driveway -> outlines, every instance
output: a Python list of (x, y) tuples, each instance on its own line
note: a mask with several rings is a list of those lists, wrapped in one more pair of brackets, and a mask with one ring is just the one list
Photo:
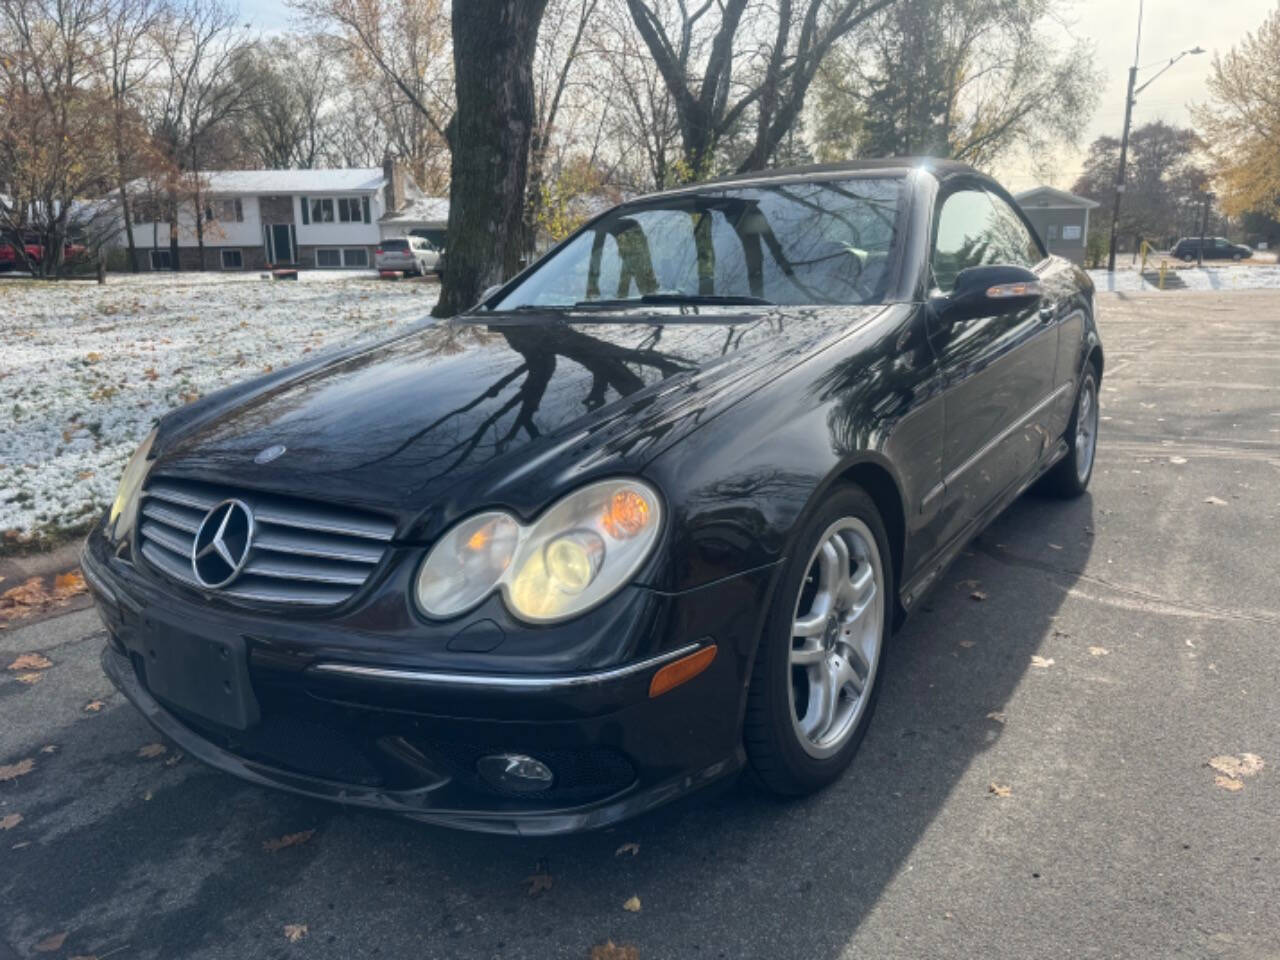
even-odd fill
[(815, 798), (779, 803), (744, 783), (603, 833), (538, 841), (458, 834), (252, 788), (177, 755), (110, 688), (96, 663), (104, 633), (90, 610), (0, 632), (4, 662), (29, 651), (52, 661), (35, 683), (0, 677), (0, 830), (0, 957), (586, 958), (609, 940), (635, 949), (594, 955), (643, 958), (1280, 957), (1280, 590), (1280, 291), (1102, 296), (1106, 365), (1099, 458), (1091, 495), (1070, 504), (1025, 497), (970, 547), (891, 646), (879, 709), (858, 758), (842, 781)]

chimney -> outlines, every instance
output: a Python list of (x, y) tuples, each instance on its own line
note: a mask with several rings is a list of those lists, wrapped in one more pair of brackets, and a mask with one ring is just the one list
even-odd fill
[(406, 179), (404, 169), (388, 153), (384, 155), (383, 166), (384, 177), (387, 181), (384, 187), (384, 199), (387, 213), (397, 212), (404, 207), (406, 200)]

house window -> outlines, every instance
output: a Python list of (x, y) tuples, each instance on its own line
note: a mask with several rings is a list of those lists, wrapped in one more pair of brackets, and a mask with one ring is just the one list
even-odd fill
[(133, 223), (141, 223), (162, 222), (166, 219), (160, 204), (157, 200), (148, 198), (146, 199), (134, 199), (133, 204)]
[(150, 257), (151, 269), (156, 270), (168, 270), (172, 269), (171, 250), (162, 250), (154, 249), (150, 251)]
[(242, 201), (238, 198), (212, 200), (206, 204), (205, 220), (210, 222), (214, 221), (227, 223), (234, 222), (244, 222)]
[(334, 204), (332, 198), (312, 198), (310, 202), (311, 204), (311, 221), (315, 223), (329, 223), (334, 222)]
[(322, 268), (338, 268), (342, 266), (341, 251), (337, 249), (316, 249), (316, 266)]
[(243, 268), (243, 260), (242, 251), (238, 249), (225, 249), (221, 251), (221, 259), (222, 269), (227, 270), (237, 270)]
[(356, 197), (343, 197), (338, 199), (338, 213), (340, 222), (348, 223), (357, 222), (363, 222), (363, 218), (361, 208), (360, 198)]
[(342, 252), (343, 256), (344, 265), (349, 268), (367, 268), (369, 263), (368, 256), (368, 252), (366, 248), (344, 248)]

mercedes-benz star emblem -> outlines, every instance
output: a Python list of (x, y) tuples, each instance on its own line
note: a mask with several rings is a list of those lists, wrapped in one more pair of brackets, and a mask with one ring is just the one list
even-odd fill
[(227, 586), (240, 574), (250, 554), (255, 524), (252, 511), (246, 503), (237, 499), (229, 499), (219, 503), (209, 510), (197, 531), (192, 548), (192, 568), (196, 581), (206, 588), (215, 589)]
[(258, 464), (267, 464), (277, 459), (285, 453), (288, 448), (282, 444), (275, 444), (260, 451), (254, 458), (254, 462)]

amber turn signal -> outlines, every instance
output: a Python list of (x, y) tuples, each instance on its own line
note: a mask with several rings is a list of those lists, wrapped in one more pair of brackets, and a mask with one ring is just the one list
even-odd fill
[(712, 644), (663, 667), (654, 674), (650, 685), (649, 696), (655, 698), (694, 678), (705, 670), (715, 660), (718, 646)]

